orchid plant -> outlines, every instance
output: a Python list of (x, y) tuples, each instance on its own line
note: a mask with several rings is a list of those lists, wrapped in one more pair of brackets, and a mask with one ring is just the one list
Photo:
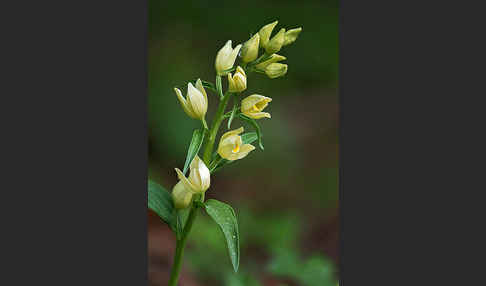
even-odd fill
[[(238, 270), (240, 253), (239, 248), (239, 233), (237, 220), (234, 210), (230, 205), (213, 199), (205, 200), (205, 192), (210, 188), (211, 176), (222, 168), (233, 162), (244, 158), (255, 149), (252, 143), (258, 140), (259, 147), (263, 151), (262, 134), (257, 120), (271, 117), (270, 113), (263, 111), (273, 99), (267, 96), (252, 94), (239, 101), (240, 96), (247, 88), (247, 74), (253, 72), (265, 75), (272, 79), (284, 76), (287, 72), (288, 66), (280, 62), (286, 59), (284, 56), (276, 54), (281, 48), (294, 42), (303, 28), (287, 30), (283, 28), (272, 37), (270, 37), (278, 21), (264, 26), (246, 42), (233, 48), (231, 39), (218, 51), (215, 61), (216, 78), (215, 84), (199, 79), (187, 83), (186, 98), (178, 87), (173, 89), (185, 113), (191, 118), (201, 121), (201, 128), (194, 130), (183, 169), (175, 168), (179, 181), (169, 194), (162, 186), (150, 180), (148, 186), (148, 207), (156, 213), (176, 234), (176, 248), (169, 286), (177, 285), (187, 238), (199, 210), (203, 209), (220, 227), (225, 237), (230, 258), (235, 272)], [(245, 134), (243, 126), (225, 133), (219, 138), (217, 149), (213, 150), (217, 135), (222, 123), (226, 118), (228, 131), (229, 130), (235, 118), (249, 123), (256, 130)], [(205, 120), (208, 107), (208, 96), (206, 89), (214, 92), (219, 99), (219, 106), (209, 126)], [(222, 80), (226, 76), (228, 83), (228, 90), (223, 93)], [(226, 111), (229, 100), (233, 98), (233, 107)], [(235, 67), (235, 62), (239, 56), (240, 64)], [(202, 148), (202, 159), (198, 156)]]

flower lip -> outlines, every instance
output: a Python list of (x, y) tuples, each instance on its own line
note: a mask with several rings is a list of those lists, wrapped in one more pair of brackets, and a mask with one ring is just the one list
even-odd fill
[(248, 153), (256, 148), (250, 144), (243, 144), (240, 134), (244, 131), (243, 127), (238, 128), (238, 129), (226, 132), (221, 138), (220, 141), (217, 152), (223, 158), (231, 161), (241, 159), (248, 155)]
[(267, 104), (273, 100), (271, 98), (256, 94), (253, 94), (242, 100), (241, 107), (241, 112), (245, 115), (251, 118), (256, 119), (267, 118), (271, 118), (270, 114), (266, 112), (261, 112), (269, 105)]

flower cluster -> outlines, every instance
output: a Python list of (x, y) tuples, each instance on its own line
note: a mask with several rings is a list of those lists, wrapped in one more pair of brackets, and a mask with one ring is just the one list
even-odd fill
[[(203, 123), (205, 138), (205, 148), (203, 160), (196, 154), (190, 164), (190, 173), (188, 179), (179, 168), (175, 169), (180, 181), (173, 187), (172, 195), (176, 209), (188, 208), (195, 196), (204, 198), (204, 194), (210, 185), (210, 175), (221, 162), (229, 162), (241, 159), (247, 156), (255, 147), (242, 139), (244, 128), (240, 127), (223, 134), (219, 141), (217, 151), (213, 153), (213, 146), (221, 123), (225, 118), (229, 118), (228, 130), (233, 119), (238, 117), (244, 120), (250, 121), (253, 125), (257, 125), (256, 120), (264, 118), (271, 118), (270, 113), (263, 111), (273, 99), (256, 93), (252, 94), (239, 101), (239, 95), (247, 89), (248, 80), (247, 74), (254, 72), (261, 74), (265, 74), (271, 79), (282, 77), (287, 73), (288, 65), (280, 62), (287, 59), (278, 53), (283, 47), (292, 43), (296, 40), (303, 28), (288, 29), (282, 28), (271, 38), (272, 32), (279, 21), (275, 21), (262, 27), (259, 31), (242, 44), (232, 47), (232, 41), (228, 40), (222, 48), (217, 53), (214, 66), (216, 71), (216, 84), (201, 81), (201, 79), (187, 84), (187, 95), (185, 99), (180, 89), (174, 88), (177, 97), (184, 111), (189, 117), (199, 120)], [(205, 118), (208, 107), (208, 98), (205, 87), (214, 91), (219, 95), (220, 103), (218, 107), (218, 112), (213, 119), (211, 127), (208, 128)], [(232, 111), (228, 113), (224, 113), (228, 102), (231, 97), (235, 99)], [(225, 77), (229, 83), (227, 92), (223, 93), (221, 80)], [(240, 64), (235, 67), (235, 62), (239, 56)], [(259, 141), (261, 135), (258, 130)]]

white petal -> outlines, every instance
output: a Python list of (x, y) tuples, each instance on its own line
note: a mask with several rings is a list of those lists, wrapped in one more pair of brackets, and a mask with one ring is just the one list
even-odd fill
[(180, 169), (176, 168), (175, 169), (177, 174), (180, 181), (183, 183), (186, 188), (186, 189), (190, 190), (194, 192), (198, 191), (197, 190), (192, 184), (184, 175)]
[(183, 97), (182, 93), (178, 88), (174, 88), (175, 91), (178, 99), (183, 109), (187, 115), (193, 118), (197, 118), (192, 108), (185, 98)]
[(203, 94), (190, 83), (188, 83), (188, 102), (194, 112), (195, 115), (199, 118), (201, 118), (205, 116), (207, 109), (207, 104)]
[(205, 92), (205, 90), (202, 84), (202, 82), (199, 78), (196, 82), (196, 87), (204, 96), (206, 102), (206, 106), (208, 101), (206, 90)]

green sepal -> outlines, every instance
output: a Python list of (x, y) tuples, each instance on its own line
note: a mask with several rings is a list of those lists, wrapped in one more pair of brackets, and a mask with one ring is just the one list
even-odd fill
[(263, 147), (262, 139), (263, 135), (259, 126), (255, 119), (253, 119), (244, 115), (245, 114), (240, 113), (238, 116), (243, 120), (251, 124), (254, 128), (258, 136), (259, 146), (261, 150), (264, 150), (264, 145)]

